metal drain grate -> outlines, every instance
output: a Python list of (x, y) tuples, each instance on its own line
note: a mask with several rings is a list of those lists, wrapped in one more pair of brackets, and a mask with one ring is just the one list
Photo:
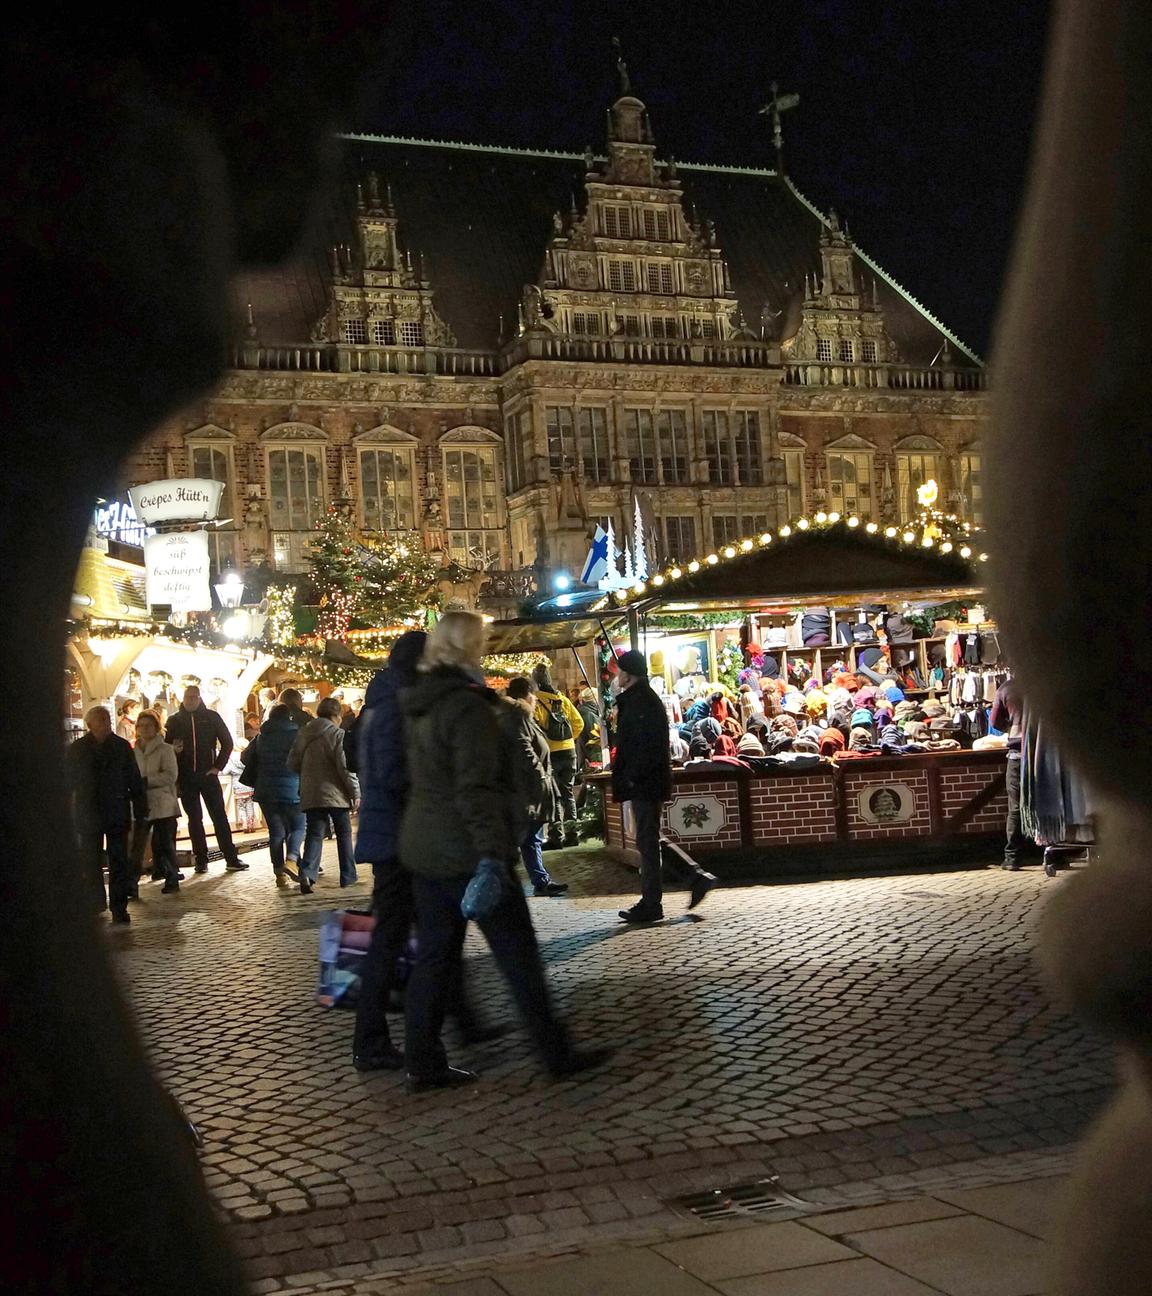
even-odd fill
[(758, 1217), (786, 1212), (814, 1210), (813, 1205), (783, 1190), (775, 1177), (750, 1183), (717, 1189), (673, 1199), (667, 1204), (681, 1213), (706, 1221), (717, 1221), (743, 1217)]

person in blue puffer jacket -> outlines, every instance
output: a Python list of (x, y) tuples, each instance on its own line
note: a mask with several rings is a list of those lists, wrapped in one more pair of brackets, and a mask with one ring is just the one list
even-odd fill
[(302, 696), (296, 689), (285, 689), (263, 723), (259, 733), (245, 751), (242, 781), (254, 788), (253, 799), (260, 805), (269, 829), (269, 849), (277, 887), (284, 887), (296, 876), (306, 827), (306, 818), (300, 804), (299, 775), (288, 767), (288, 757), (299, 731), (310, 719), (303, 709)]

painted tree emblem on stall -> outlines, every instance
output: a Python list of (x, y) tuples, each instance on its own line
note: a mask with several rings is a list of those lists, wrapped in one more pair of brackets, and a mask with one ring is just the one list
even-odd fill
[(682, 806), (682, 818), (685, 827), (692, 828), (704, 827), (710, 819), (710, 809), (706, 803), (689, 803)]

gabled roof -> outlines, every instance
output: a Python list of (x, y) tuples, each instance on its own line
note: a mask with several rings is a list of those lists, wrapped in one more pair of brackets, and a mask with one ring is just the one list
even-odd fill
[[(243, 297), (252, 301), (261, 339), (266, 344), (305, 341), (325, 305), (329, 273), (326, 248), (354, 237), (355, 183), (373, 169), (392, 186), (402, 243), (422, 256), (438, 309), (465, 348), (496, 349), (502, 315), (507, 336), (512, 331), (523, 286), (537, 279), (551, 232), (553, 212), (584, 206), (585, 160), (582, 154), (497, 148), (461, 143), (351, 134), (344, 137), (344, 182), (331, 198), (311, 244), (291, 267), (250, 277), (242, 287)], [(784, 177), (768, 169), (677, 163), (686, 198), (700, 217), (712, 220), (745, 317), (755, 326), (765, 305), (795, 317), (806, 273), (820, 272), (819, 235), (829, 220)], [(933, 317), (869, 257), (857, 250), (859, 269), (879, 282), (879, 294), (890, 332), (906, 361), (927, 366), (937, 357), (947, 338), (956, 363), (980, 364), (980, 358)]]

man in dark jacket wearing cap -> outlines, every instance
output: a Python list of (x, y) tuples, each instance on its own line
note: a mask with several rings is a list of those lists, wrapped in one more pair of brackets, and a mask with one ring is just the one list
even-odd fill
[[(664, 704), (649, 683), (646, 658), (637, 650), (622, 653), (618, 660), (619, 684), (616, 748), (612, 763), (612, 788), (615, 801), (631, 803), (637, 845), (641, 858), (641, 899), (633, 908), (620, 911), (620, 918), (629, 923), (655, 922), (663, 919), (663, 898), (660, 823), (662, 806), (671, 798), (672, 784), (668, 721)], [(715, 877), (696, 866), (680, 861), (688, 872), (691, 894), (689, 908), (696, 908), (716, 883)]]

